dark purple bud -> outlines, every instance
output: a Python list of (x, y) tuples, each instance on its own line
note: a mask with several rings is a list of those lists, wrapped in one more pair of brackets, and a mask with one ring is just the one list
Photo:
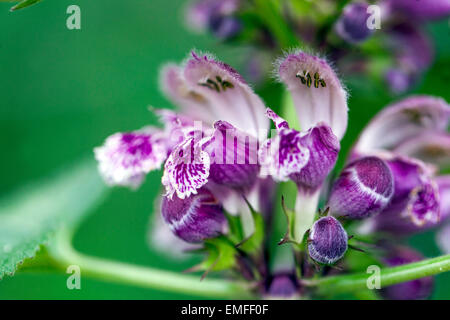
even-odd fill
[(434, 20), (444, 18), (450, 15), (450, 1), (446, 0), (422, 0), (418, 1), (408, 0), (387, 0), (388, 7), (394, 14), (398, 14), (412, 20)]
[[(382, 288), (381, 293), (385, 299), (394, 300), (416, 300), (428, 298), (432, 292), (434, 282), (432, 277), (426, 277), (415, 280), (401, 283), (384, 288)], [(389, 251), (388, 255), (383, 259), (385, 264), (390, 267), (400, 266), (404, 264), (416, 262), (421, 260), (424, 258), (421, 254), (410, 248), (401, 246)]]
[(207, 188), (198, 189), (198, 193), (183, 199), (174, 196), (172, 200), (165, 196), (162, 201), (161, 210), (163, 218), (168, 224), (173, 233), (185, 241), (192, 243), (200, 242), (206, 239), (216, 237), (225, 232), (227, 228), (227, 223), (222, 207)]
[(293, 299), (298, 297), (299, 293), (299, 287), (295, 275), (286, 273), (281, 273), (273, 276), (268, 282), (266, 291), (264, 295), (266, 299)]
[(210, 178), (216, 183), (237, 189), (244, 189), (248, 190), (255, 182), (259, 172), (258, 158), (257, 157), (258, 141), (253, 137), (237, 129), (226, 121), (218, 121), (214, 124), (215, 130), (212, 144), (206, 149), (210, 154), (212, 159), (210, 169)]
[(415, 82), (415, 77), (409, 73), (397, 68), (393, 68), (386, 71), (385, 76), (385, 80), (388, 86), (390, 91), (395, 94), (400, 94), (405, 92), (411, 88)]
[(343, 171), (333, 186), (329, 202), (330, 212), (335, 216), (344, 216), (353, 219), (362, 219), (377, 214), (387, 206), (392, 197), (394, 190), (394, 184), (392, 174), (389, 168), (385, 162), (379, 158), (375, 157), (365, 157), (349, 164)]
[(350, 43), (356, 43), (361, 42), (365, 40), (371, 35), (373, 31), (367, 27), (367, 21), (370, 15), (367, 11), (368, 4), (364, 3), (351, 3), (344, 8), (343, 12), (336, 25), (336, 31), (339, 36), (346, 41)]
[(397, 57), (398, 63), (404, 68), (408, 70), (417, 71), (423, 70), (429, 67), (433, 59), (434, 52), (433, 51), (433, 47), (428, 37), (421, 29), (414, 25), (410, 24), (401, 24), (394, 27), (389, 30), (389, 36), (391, 37), (392, 45)]
[(337, 138), (333, 133), (330, 127), (324, 123), (320, 123), (315, 127), (311, 128), (302, 138), (301, 145), (309, 150), (309, 159), (307, 163), (299, 172), (291, 174), (289, 177), (301, 188), (312, 191), (316, 191), (323, 183), (328, 175), (334, 167), (340, 150), (340, 144)]
[(224, 40), (232, 38), (240, 32), (242, 28), (242, 24), (240, 20), (234, 16), (222, 15), (212, 15), (209, 21), (209, 27), (212, 33), (217, 37)]
[(316, 221), (311, 228), (308, 240), (308, 249), (310, 257), (317, 262), (328, 265), (333, 264), (343, 257), (347, 250), (348, 242), (348, 236), (345, 230), (339, 221), (335, 218), (331, 216), (327, 216)]

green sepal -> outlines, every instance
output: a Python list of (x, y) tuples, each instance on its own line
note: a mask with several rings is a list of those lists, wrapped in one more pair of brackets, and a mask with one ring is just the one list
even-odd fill
[(212, 239), (205, 240), (203, 250), (207, 255), (206, 259), (199, 264), (185, 271), (186, 272), (204, 271), (204, 274), (202, 275), (202, 279), (211, 271), (220, 271), (230, 269), (236, 266), (236, 258), (237, 250), (234, 245), (229, 239), (224, 236), (222, 236)]
[(254, 224), (255, 229), (252, 235), (244, 239), (239, 243), (238, 242), (237, 247), (246, 253), (250, 255), (254, 253), (260, 252), (263, 244), (264, 238), (264, 232), (265, 228), (264, 224), (264, 220), (262, 216), (259, 212), (255, 211), (249, 202), (244, 198), (253, 218)]
[(295, 212), (287, 207), (285, 201), (284, 196), (282, 196), (282, 210), (285, 215), (287, 222), (287, 229), (285, 234), (282, 239), (278, 242), (278, 246), (286, 243), (290, 243), (299, 248), (301, 247), (301, 243), (299, 243), (294, 240), (293, 233), (293, 228), (295, 217)]

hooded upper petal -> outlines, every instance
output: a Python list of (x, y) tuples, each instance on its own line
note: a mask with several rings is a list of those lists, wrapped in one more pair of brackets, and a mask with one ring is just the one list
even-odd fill
[(287, 87), (292, 96), (302, 130), (307, 130), (321, 122), (326, 123), (332, 130), (339, 140), (344, 136), (347, 126), (348, 117), (347, 94), (337, 76), (328, 63), (324, 60), (301, 51), (287, 55), (279, 64), (279, 75), (280, 79)]
[(418, 136), (430, 130), (439, 131), (445, 131), (448, 125), (450, 114), (450, 109), (447, 103), (442, 99), (429, 96), (413, 96), (400, 101), (383, 109), (379, 114), (375, 116), (363, 131), (354, 149), (357, 154), (371, 154), (378, 150), (391, 150), (410, 138)]
[(164, 92), (181, 108), (181, 113), (198, 120), (204, 121), (211, 125), (216, 121), (220, 120), (229, 122), (239, 129), (261, 139), (265, 139), (269, 125), (269, 121), (264, 115), (265, 106), (261, 99), (255, 94), (238, 72), (225, 63), (218, 61), (207, 55), (198, 55), (193, 52), (192, 57), (188, 60), (183, 68), (171, 65), (164, 69), (162, 79)]
[(98, 147), (94, 149), (96, 159), (97, 159), (100, 173), (106, 182), (110, 185), (128, 186), (133, 188), (137, 188), (141, 184), (147, 173), (153, 170), (159, 169), (167, 156), (166, 140), (162, 131), (155, 128), (147, 127), (140, 130), (131, 132), (113, 134), (107, 138), (103, 146)]
[(419, 159), (427, 163), (430, 163), (439, 167), (446, 168), (450, 167), (450, 134), (446, 132), (429, 131), (417, 136), (413, 137), (397, 146), (394, 150), (395, 153), (413, 158)]

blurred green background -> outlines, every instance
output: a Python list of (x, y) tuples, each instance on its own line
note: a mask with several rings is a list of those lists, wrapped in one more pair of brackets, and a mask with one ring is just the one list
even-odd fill
[[(132, 130), (155, 122), (155, 117), (146, 109), (150, 105), (157, 107), (172, 107), (158, 89), (158, 69), (168, 61), (181, 61), (193, 47), (211, 52), (242, 71), (245, 49), (238, 49), (222, 45), (210, 36), (193, 34), (184, 26), (183, 13), (185, 0), (127, 0), (91, 1), (46, 0), (34, 6), (14, 13), (9, 12), (12, 3), (0, 3), (0, 151), (0, 197), (5, 196), (23, 184), (45, 177), (56, 169), (85, 155), (92, 155), (92, 148), (102, 143), (105, 137), (117, 131)], [(148, 226), (155, 196), (160, 192), (160, 173), (151, 173), (142, 188), (135, 192), (124, 189), (114, 189), (105, 203), (95, 210), (81, 226), (74, 239), (75, 247), (84, 253), (131, 263), (181, 271), (192, 265), (192, 261), (176, 261), (153, 250), (148, 245)], [(157, 291), (113, 284), (82, 278), (82, 290), (70, 290), (66, 288), (66, 275), (19, 273), (0, 281), (0, 299), (149, 299), (196, 298)], [(343, 144), (346, 150), (370, 117), (392, 99), (383, 87), (373, 84), (367, 79), (344, 79), (350, 90), (350, 126)], [(450, 45), (448, 20), (429, 27), (435, 39), (436, 60), (433, 66), (415, 92), (439, 95), (450, 101)], [(427, 256), (439, 255), (431, 232), (414, 238), (410, 241)], [(66, 7), (75, 3), (81, 7), (82, 30), (67, 30), (66, 25)], [(450, 273), (438, 276), (434, 298), (450, 298)], [(260, 90), (269, 106), (277, 102), (278, 94), (267, 89), (280, 86), (272, 84)]]

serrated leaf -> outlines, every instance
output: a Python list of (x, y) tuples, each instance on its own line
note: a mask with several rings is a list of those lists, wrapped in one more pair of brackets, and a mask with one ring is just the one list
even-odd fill
[(43, 0), (24, 0), (19, 3), (11, 8), (10, 11), (15, 11), (28, 7), (37, 3)]
[(76, 166), (68, 167), (59, 174), (50, 179), (20, 190), (0, 202), (0, 279), (6, 274), (12, 275), (19, 264), (28, 258), (34, 257), (40, 246), (50, 240), (54, 232), (64, 226), (75, 226), (92, 207), (102, 199), (107, 189), (98, 174), (93, 160), (79, 162)]

